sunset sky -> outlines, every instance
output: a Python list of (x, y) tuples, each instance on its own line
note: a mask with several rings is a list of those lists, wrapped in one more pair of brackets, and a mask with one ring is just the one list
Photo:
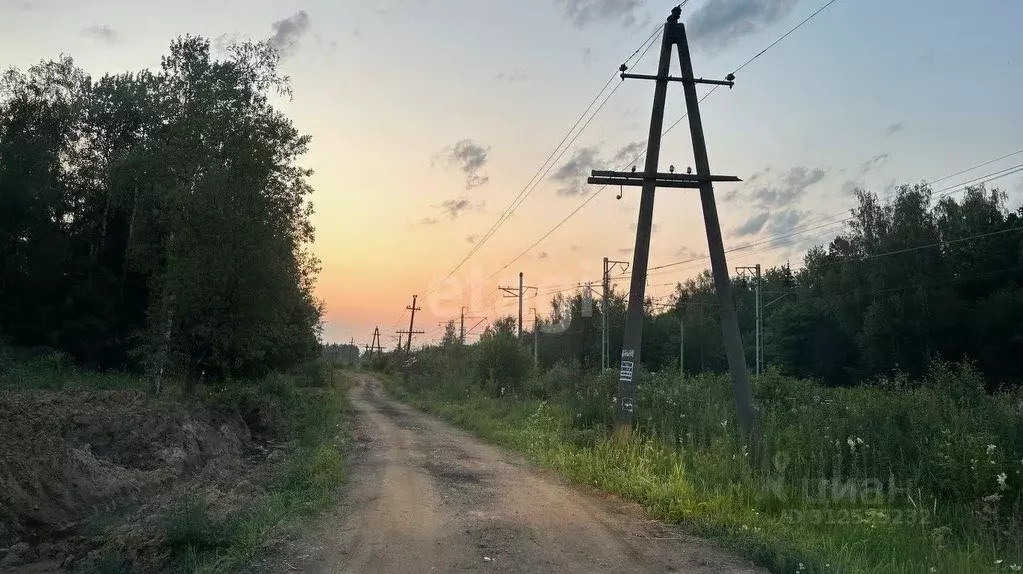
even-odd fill
[[(284, 51), (283, 71), (292, 77), (294, 98), (279, 105), (313, 141), (303, 163), (314, 169), (317, 239), (313, 249), (323, 263), (317, 291), (327, 306), (324, 340), (365, 343), (378, 325), (388, 346), (395, 330), (409, 326), (402, 312), (414, 293), (421, 295), (417, 327), (431, 332), (422, 341), (438, 338), (440, 322), (457, 316), (460, 305), (491, 318), (512, 311), (512, 300), (496, 299), (506, 307), (495, 308), (496, 286), (516, 284), (519, 271), (543, 293), (600, 277), (601, 258), (631, 260), (639, 190), (604, 190), (535, 248), (525, 250), (593, 194), (583, 177), (591, 168), (624, 168), (644, 148), (649, 122), (653, 83), (631, 80), (622, 85), (512, 215), (446, 284), (431, 291), (468, 253), (542, 165), (599, 90), (678, 2), (646, 0), (528, 0), (240, 1), (0, 0), (0, 65), (23, 67), (67, 53), (94, 75), (158, 66), (172, 38), (186, 33), (223, 41), (270, 38)], [(983, 0), (968, 4), (946, 0), (839, 0), (737, 74), (735, 89), (718, 89), (702, 106), (712, 171), (742, 177), (746, 183), (716, 187), (726, 247), (785, 235), (784, 246), (763, 245), (729, 254), (729, 266), (799, 262), (808, 244), (825, 243), (841, 228), (810, 223), (850, 208), (856, 185), (887, 195), (895, 184), (937, 179), (1023, 148), (1023, 35), (1023, 1)], [(826, 0), (691, 0), (684, 9), (698, 77), (722, 78), (819, 8)], [(697, 192), (671, 189), (657, 192), (651, 266), (699, 258), (707, 249)], [(692, 165), (687, 122), (664, 136), (660, 169)], [(697, 274), (708, 263), (699, 260), (649, 277), (649, 297), (670, 295), (672, 282)], [(1023, 163), (1023, 152), (936, 184), (941, 190)], [(991, 182), (1008, 191), (1013, 209), (1023, 201), (1023, 173)], [(670, 87), (665, 128), (683, 115), (680, 85)], [(656, 45), (633, 70), (653, 74)], [(546, 314), (548, 296), (526, 302)], [(520, 255), (491, 281), (483, 281)]]

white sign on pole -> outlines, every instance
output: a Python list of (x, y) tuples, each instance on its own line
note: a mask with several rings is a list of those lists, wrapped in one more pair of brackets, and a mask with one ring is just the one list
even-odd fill
[(592, 291), (591, 284), (587, 282), (582, 294), (581, 309), (581, 313), (583, 317), (593, 317), (593, 310)]

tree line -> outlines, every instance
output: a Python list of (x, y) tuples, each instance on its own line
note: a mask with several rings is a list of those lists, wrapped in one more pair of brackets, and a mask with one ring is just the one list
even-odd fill
[(279, 55), (267, 42), (235, 44), (216, 57), (207, 39), (183, 36), (172, 43), (159, 68), (92, 77), (66, 56), (21, 70), (11, 68), (0, 78), (0, 341), (11, 346), (55, 348), (91, 368), (147, 371), (156, 391), (165, 374), (184, 376), (191, 383), (206, 378), (259, 376), (269, 371), (289, 368), (317, 354), (321, 309), (311, 292), (318, 264), (307, 248), (312, 240), (309, 171), (298, 164), (310, 141), (273, 104), (274, 98), (290, 96), (289, 80), (278, 72)]
[[(948, 193), (938, 198), (926, 184), (900, 185), (888, 202), (870, 191), (857, 190), (857, 204), (836, 236), (828, 244), (809, 247), (798, 270), (787, 265), (764, 268), (762, 278), (764, 362), (792, 376), (812, 378), (835, 387), (900, 374), (915, 380), (924, 375), (933, 359), (973, 362), (993, 385), (1018, 385), (1023, 379), (1023, 266), (1023, 207), (1010, 211), (1004, 191), (970, 187), (958, 198)], [(678, 285), (667, 302), (646, 301), (642, 349), (644, 367), (650, 370), (678, 369), (684, 331), (684, 368), (687, 373), (727, 371), (716, 295), (711, 274), (707, 271)], [(592, 370), (601, 367), (601, 305), (595, 303), (592, 317), (581, 316), (582, 294), (555, 295), (550, 315), (540, 325), (570, 321), (565, 332), (549, 333), (539, 328), (538, 361), (544, 369), (560, 364)], [(755, 282), (749, 276), (733, 278), (733, 292), (750, 369), (754, 366), (755, 314)], [(627, 294), (614, 290), (608, 300), (612, 367), (621, 349)], [(503, 323), (489, 335), (509, 332), (510, 326)], [(531, 347), (532, 331), (523, 346)]]

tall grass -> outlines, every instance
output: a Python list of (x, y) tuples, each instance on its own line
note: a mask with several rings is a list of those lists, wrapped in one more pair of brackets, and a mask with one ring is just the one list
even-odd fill
[(299, 392), (293, 382), (281, 377), (273, 377), (261, 385), (224, 389), (216, 400), (221, 406), (232, 405), (243, 413), (255, 403), (270, 397), (280, 407), (282, 420), (287, 421), (287, 428), (274, 431), (294, 441), (283, 468), (264, 494), (249, 506), (236, 509), (223, 516), (215, 516), (207, 506), (193, 497), (185, 497), (167, 520), (164, 543), (178, 569), (183, 572), (232, 572), (241, 570), (265, 547), (269, 539), (294, 527), (298, 521), (327, 507), (335, 501), (339, 486), (344, 480), (343, 450), (347, 439), (346, 415), (347, 399), (343, 385), (331, 375), (330, 382), (314, 395)]
[(970, 366), (935, 363), (926, 379), (912, 383), (900, 378), (857, 388), (833, 389), (769, 372), (754, 383), (759, 408), (762, 445), (759, 456), (739, 439), (727, 376), (680, 377), (677, 373), (643, 374), (637, 399), (638, 428), (627, 441), (609, 435), (616, 378), (613, 373), (589, 376), (562, 367), (522, 382), (516, 393), (490, 394), (476, 381), (452, 371), (419, 379), (414, 374), (391, 386), (405, 398), (489, 439), (527, 453), (535, 462), (556, 469), (577, 482), (622, 495), (643, 504), (654, 516), (683, 524), (693, 532), (721, 540), (757, 562), (780, 572), (1008, 572), (1023, 566), (1023, 429), (1020, 394), (985, 395), (981, 378)]

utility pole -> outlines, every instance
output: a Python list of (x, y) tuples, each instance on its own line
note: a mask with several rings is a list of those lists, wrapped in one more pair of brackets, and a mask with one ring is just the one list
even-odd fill
[[(587, 183), (615, 186), (633, 186), (642, 188), (631, 280), (628, 310), (620, 368), (618, 395), (616, 403), (616, 430), (620, 433), (629, 433), (635, 414), (636, 383), (635, 376), (640, 364), (643, 311), (655, 191), (656, 187), (694, 188), (700, 191), (715, 286), (720, 303), (723, 335), (732, 379), (733, 396), (742, 429), (747, 436), (753, 437), (756, 418), (735, 310), (731, 298), (728, 270), (713, 189), (713, 182), (739, 182), (738, 177), (711, 175), (696, 88), (696, 84), (733, 85), (734, 76), (730, 74), (725, 80), (698, 79), (694, 77), (685, 26), (680, 21), (681, 9), (675, 6), (664, 27), (658, 70), (655, 76), (626, 73), (627, 66), (621, 65), (621, 78), (655, 80), (655, 89), (645, 167), (642, 173), (593, 170)], [(697, 173), (657, 173), (667, 87), (669, 82), (679, 82), (683, 84)], [(681, 77), (670, 77), (671, 48), (677, 48), (680, 61)]]
[(486, 317), (472, 316), (465, 315), (469, 308), (464, 306), (460, 309), (460, 341), (463, 346), (465, 343), (466, 330), (465, 329), (465, 319), (476, 320), (486, 320)]
[(519, 284), (517, 290), (513, 287), (499, 287), (500, 290), (506, 293), (505, 297), (518, 297), (518, 311), (517, 338), (521, 343), (523, 324), (523, 308), (524, 294), (526, 290), (532, 289), (536, 291), (537, 287), (523, 285), (524, 275), (521, 271), (519, 274)]
[(406, 309), (411, 311), (410, 324), (409, 329), (407, 333), (408, 337), (406, 343), (406, 354), (410, 354), (411, 348), (412, 336), (415, 334), (422, 334), (423, 331), (414, 332), (414, 320), (416, 311), (422, 309), (416, 306), (417, 295), (413, 295), (413, 300), (411, 306), (407, 306)]
[(621, 266), (623, 272), (628, 271), (629, 262), (621, 261), (614, 261), (604, 256), (603, 261), (602, 288), (602, 353), (601, 366), (602, 370), (609, 368), (610, 344), (610, 317), (609, 319), (610, 306), (609, 299), (611, 291), (610, 280), (610, 274), (615, 266)]
[(760, 263), (752, 267), (737, 267), (736, 271), (745, 278), (747, 273), (751, 273), (754, 279), (755, 299), (755, 372), (758, 377), (762, 374), (762, 338), (761, 340), (762, 327), (761, 283), (762, 285), (761, 267)]
[(536, 308), (531, 308), (531, 310), (534, 314), (533, 343), (533, 356), (534, 366), (535, 368), (538, 364), (538, 317)]
[(372, 339), (370, 344), (366, 345), (367, 353), (372, 353), (374, 350), (377, 351), (378, 355), (382, 354), (382, 344), (381, 346), (379, 327), (375, 327)]
[(685, 372), (684, 367), (684, 319), (680, 316), (680, 360), (679, 369), (680, 375), (684, 377)]

